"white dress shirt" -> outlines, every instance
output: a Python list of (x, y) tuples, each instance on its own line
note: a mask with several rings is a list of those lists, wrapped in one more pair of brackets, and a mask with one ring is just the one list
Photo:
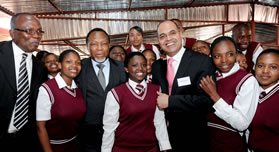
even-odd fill
[[(32, 55), (31, 51), (30, 53), (25, 52), (21, 49), (13, 42), (12, 43), (13, 52), (14, 56), (15, 65), (16, 83), (17, 86), (18, 84), (18, 77), (19, 73), (20, 63), (22, 59), (23, 53), (27, 54), (26, 61), (26, 66), (28, 77), (29, 85), (29, 89), (31, 88), (31, 84), (32, 70)], [(8, 133), (13, 133), (15, 132), (19, 130), (14, 126), (14, 122), (15, 106), (14, 107), (14, 108), (10, 122), (8, 130)]]
[[(118, 123), (119, 117), (119, 112), (120, 108), (118, 103), (114, 97), (111, 91), (109, 91), (106, 98), (104, 114), (103, 119), (104, 127), (104, 132), (102, 142), (102, 152), (111, 152), (114, 143), (115, 137), (115, 132), (120, 123), (119, 121)], [(155, 132), (159, 145), (161, 151), (171, 149), (171, 147), (168, 136), (165, 119), (164, 111), (159, 110), (157, 106), (156, 107), (154, 119), (154, 124), (156, 132)], [(139, 92), (136, 88), (137, 83), (129, 79), (128, 83), (133, 89), (136, 93), (140, 93)], [(140, 84), (144, 86), (145, 89), (147, 87), (147, 83), (143, 80)]]
[[(108, 58), (103, 62), (101, 63), (104, 65), (103, 72), (105, 77), (106, 85), (107, 86), (109, 82), (110, 67), (110, 63)], [(92, 59), (91, 59), (94, 70), (96, 74), (97, 77), (99, 70), (99, 68), (97, 66), (99, 63)]]
[[(182, 58), (184, 53), (186, 50), (184, 47), (181, 47), (181, 48), (177, 54), (172, 57), (174, 60), (172, 63), (174, 71), (174, 75), (176, 75), (178, 69)], [(167, 60), (171, 57), (167, 55)]]
[[(40, 85), (39, 92), (37, 100), (36, 118), (37, 121), (46, 121), (51, 119), (51, 107), (53, 103), (51, 101), (48, 93), (44, 87)], [(60, 72), (55, 76), (54, 80), (55, 79), (58, 85), (59, 89), (66, 87), (70, 89), (74, 89), (78, 87), (77, 86), (73, 79), (72, 81), (72, 85), (71, 86), (67, 86), (66, 82), (64, 80), (61, 76)]]
[[(251, 76), (243, 83), (234, 101), (233, 105), (230, 105), (221, 98), (212, 106), (216, 110), (215, 113), (218, 117), (222, 119), (233, 127), (239, 131), (243, 131), (248, 128), (248, 127), (252, 120), (256, 111), (256, 110), (258, 103), (259, 92), (260, 88), (257, 81), (254, 76)], [(226, 73), (222, 73), (224, 78), (233, 74), (239, 70), (240, 68), (238, 63), (236, 63), (230, 71)]]
[[(136, 49), (132, 44), (131, 48), (131, 52), (143, 52), (141, 51), (145, 50), (145, 48), (143, 44), (142, 43), (140, 49)], [(156, 58), (157, 60), (160, 59), (160, 52), (156, 46), (152, 45), (152, 49), (156, 55)]]

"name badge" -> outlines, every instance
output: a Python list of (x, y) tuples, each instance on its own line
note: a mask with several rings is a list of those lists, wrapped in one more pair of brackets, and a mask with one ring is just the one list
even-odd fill
[(179, 78), (177, 79), (178, 85), (179, 87), (189, 85), (191, 85), (190, 77), (188, 75), (187, 77)]

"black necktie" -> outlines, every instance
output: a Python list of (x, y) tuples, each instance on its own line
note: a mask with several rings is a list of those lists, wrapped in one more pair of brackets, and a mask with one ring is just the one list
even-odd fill
[(29, 86), (28, 75), (26, 67), (26, 60), (27, 54), (23, 54), (22, 60), (21, 60), (20, 64), (18, 80), (17, 91), (17, 98), (15, 106), (14, 125), (18, 130), (22, 128), (28, 121), (28, 111), (29, 103), (28, 105), (29, 99)]
[(106, 87), (105, 76), (103, 72), (103, 69), (105, 65), (101, 63), (100, 63), (98, 64), (97, 65), (97, 66), (99, 69), (97, 76), (100, 83), (103, 89), (104, 91)]

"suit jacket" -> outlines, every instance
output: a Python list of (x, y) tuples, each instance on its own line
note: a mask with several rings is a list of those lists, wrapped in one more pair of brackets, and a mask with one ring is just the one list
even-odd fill
[[(86, 124), (95, 125), (102, 125), (102, 120), (103, 116), (104, 108), (107, 92), (111, 90), (113, 88), (127, 81), (126, 74), (124, 70), (124, 68), (123, 63), (112, 59), (109, 59), (110, 64), (110, 68), (109, 81), (107, 86), (105, 90), (104, 91), (98, 79), (95, 71), (92, 64), (91, 58), (87, 58), (82, 61), (82, 70), (77, 79), (77, 83), (78, 83), (83, 95), (85, 102), (86, 102), (87, 110), (85, 118)], [(92, 99), (88, 99), (88, 92), (91, 92), (93, 98)]]
[[(213, 65), (211, 58), (205, 55), (186, 49), (182, 57), (176, 74), (174, 80), (171, 94), (169, 97), (169, 101), (168, 108), (165, 110), (166, 114), (166, 118), (169, 123), (168, 131), (169, 129), (170, 140), (174, 151), (185, 151), (185, 148), (194, 150), (199, 151), (200, 146), (207, 143), (206, 138), (206, 115), (212, 107), (213, 103), (204, 91), (199, 86), (201, 78), (207, 75), (213, 76), (215, 80), (215, 68)], [(153, 63), (152, 69), (152, 83), (158, 84), (161, 86), (162, 92), (168, 94), (168, 82), (166, 78), (167, 68), (167, 60), (158, 60)], [(184, 78), (184, 80), (191, 80), (182, 85), (178, 85), (178, 78)], [(184, 149), (179, 149), (183, 147)]]
[[(2, 140), (7, 132), (17, 97), (17, 90), (16, 79), (15, 64), (12, 46), (12, 40), (7, 42), (0, 42), (0, 90), (1, 94), (0, 99), (0, 123), (1, 121), (0, 130), (0, 144)], [(39, 60), (32, 56), (32, 73), (30, 90), (29, 101), (29, 118), (28, 122), (19, 132), (25, 131), (23, 133), (26, 137), (26, 139), (33, 136), (37, 136), (36, 131), (36, 101), (38, 93), (39, 88), (43, 81), (47, 80), (47, 72), (43, 65)]]

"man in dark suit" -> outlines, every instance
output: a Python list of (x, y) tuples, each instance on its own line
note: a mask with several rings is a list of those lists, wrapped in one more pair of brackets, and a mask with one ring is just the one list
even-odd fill
[(39, 143), (37, 139), (36, 128), (36, 101), (38, 93), (38, 89), (43, 81), (47, 78), (47, 74), (41, 62), (32, 55), (32, 52), (37, 50), (43, 33), (40, 23), (37, 17), (28, 13), (20, 13), (12, 17), (10, 35), (12, 37), (12, 41), (4, 42), (0, 42), (0, 90), (1, 94), (0, 99), (0, 142), (1, 152), (5, 149), (10, 152), (17, 151), (35, 151), (39, 147)]
[(77, 80), (78, 84), (81, 89), (87, 106), (87, 110), (82, 126), (81, 133), (80, 138), (81, 136), (82, 151), (89, 152), (100, 152), (101, 150), (102, 139), (103, 131), (103, 124), (102, 120), (103, 118), (104, 108), (107, 92), (111, 90), (114, 87), (126, 82), (126, 75), (123, 63), (112, 59), (108, 58), (109, 51), (109, 47), (110, 39), (108, 34), (104, 30), (99, 28), (95, 28), (88, 33), (86, 40), (91, 57), (83, 60), (82, 63), (82, 70)]
[(199, 85), (201, 78), (207, 75), (213, 76), (215, 71), (211, 59), (207, 56), (187, 49), (182, 46), (182, 33), (177, 25), (172, 21), (167, 20), (159, 24), (157, 30), (159, 43), (161, 47), (167, 54), (167, 60), (159, 60), (154, 63), (152, 67), (152, 73), (153, 77), (152, 82), (161, 85), (162, 93), (158, 93), (157, 104), (160, 109), (165, 109), (169, 135), (173, 151), (174, 152), (192, 151), (199, 152), (207, 152), (207, 132), (206, 115), (213, 103), (207, 95), (202, 90)]

